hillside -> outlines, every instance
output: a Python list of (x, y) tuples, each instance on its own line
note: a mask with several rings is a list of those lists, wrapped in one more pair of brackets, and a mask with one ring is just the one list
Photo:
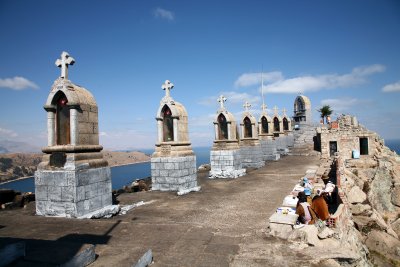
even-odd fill
[[(42, 161), (42, 154), (36, 153), (9, 153), (7, 154), (0, 154), (0, 182), (6, 182), (4, 181), (14, 180), (23, 177), (29, 176), (33, 176), (38, 164)], [(124, 152), (104, 151), (103, 154), (105, 158), (109, 163), (110, 167), (121, 165), (132, 164), (140, 162), (145, 162), (150, 160), (150, 156), (147, 155), (141, 152)]]

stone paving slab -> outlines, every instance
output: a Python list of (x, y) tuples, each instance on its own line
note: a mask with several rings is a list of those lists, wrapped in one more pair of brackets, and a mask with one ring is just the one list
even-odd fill
[(206, 171), (198, 174), (201, 191), (179, 196), (172, 192), (162, 192), (156, 191), (124, 194), (117, 197), (121, 204), (126, 205), (143, 201), (152, 203), (132, 209), (125, 215), (114, 217), (110, 219), (85, 220), (34, 216), (34, 202), (24, 209), (0, 211), (0, 247), (9, 242), (10, 238), (25, 240), (31, 239), (55, 242), (60, 244), (73, 242), (78, 246), (86, 244), (95, 244), (98, 257), (90, 266), (131, 266), (139, 260), (147, 250), (152, 249), (154, 260), (153, 266), (266, 266), (293, 266), (300, 259), (306, 263), (310, 260), (289, 247), (288, 242), (277, 239), (269, 239), (263, 234), (268, 224), (268, 219), (297, 182), (308, 169), (317, 169), (319, 161), (314, 157), (306, 157), (286, 156), (279, 161), (273, 162), (257, 170), (250, 170), (248, 175), (236, 179), (210, 180)]

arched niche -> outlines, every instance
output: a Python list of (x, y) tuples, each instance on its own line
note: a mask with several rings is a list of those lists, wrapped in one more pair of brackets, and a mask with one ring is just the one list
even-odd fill
[(172, 113), (171, 109), (167, 106), (169, 105), (164, 105), (161, 112), (162, 118), (163, 139), (163, 142), (169, 142), (174, 141), (174, 129)]
[(279, 117), (274, 117), (273, 122), (274, 128), (274, 132), (280, 132), (280, 122), (278, 118)]
[(261, 133), (264, 134), (268, 134), (269, 132), (269, 127), (268, 123), (269, 125), (268, 119), (264, 116), (262, 116), (261, 121)]
[(52, 103), (56, 110), (55, 119), (56, 145), (67, 145), (71, 143), (70, 128), (70, 109), (68, 105), (68, 100), (65, 94), (60, 90), (54, 97)]
[(244, 129), (244, 138), (251, 138), (253, 137), (252, 126), (251, 120), (246, 116), (243, 121)]
[(305, 111), (305, 105), (304, 100), (300, 97), (298, 97), (295, 102), (295, 104), (294, 108), (295, 112), (301, 112)]
[(221, 113), (218, 117), (218, 139), (221, 140), (225, 140), (229, 138), (228, 135), (228, 130), (229, 132), (227, 120), (225, 116)]
[(285, 131), (289, 131), (289, 123), (286, 117), (284, 117), (283, 120), (283, 130)]

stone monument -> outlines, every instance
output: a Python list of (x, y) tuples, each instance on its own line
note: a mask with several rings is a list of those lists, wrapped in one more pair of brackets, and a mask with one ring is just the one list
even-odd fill
[(258, 135), (258, 129), (257, 122), (254, 116), (250, 113), (249, 108), (252, 106), (246, 101), (243, 107), (245, 108), (240, 125), (241, 138), (240, 141), (240, 146), (242, 161), (242, 167), (248, 167), (259, 168), (265, 165), (265, 161), (263, 159), (263, 154), (261, 148), (260, 141)]
[(112, 198), (111, 173), (107, 163), (101, 152), (102, 148), (99, 144), (98, 123), (98, 107), (92, 94), (84, 88), (74, 84), (68, 79), (68, 66), (74, 64), (74, 59), (68, 53), (63, 52), (60, 59), (56, 60), (56, 65), (61, 68), (61, 76), (54, 82), (44, 108), (47, 112), (48, 146), (42, 149), (45, 154), (35, 173), (36, 214), (40, 215), (68, 217), (80, 217), (103, 209), (112, 208)]
[(301, 95), (297, 96), (294, 102), (294, 114), (293, 119), (296, 124), (312, 124), (312, 119), (311, 102), (309, 98), (305, 96), (300, 94)]
[(226, 98), (221, 95), (218, 99), (220, 106), (214, 121), (215, 139), (213, 146), (210, 152), (210, 162), (211, 168), (209, 178), (236, 178), (245, 175), (246, 170), (242, 168), (242, 165), (240, 152), (239, 141), (237, 135), (237, 129), (234, 115), (227, 111), (224, 105)]
[(294, 136), (292, 130), (292, 120), (287, 116), (285, 107), (282, 111), (283, 112), (282, 116), (282, 120), (283, 130), (286, 137), (286, 146), (289, 147), (293, 147), (294, 143)]
[(258, 120), (259, 131), (259, 135), (260, 143), (263, 155), (263, 160), (265, 161), (270, 160), (274, 160), (275, 161), (279, 159), (280, 159), (280, 155), (277, 151), (276, 144), (274, 140), (272, 119), (270, 117), (267, 112), (267, 107), (264, 103), (261, 107), (262, 108), (259, 121)]
[(196, 157), (191, 147), (188, 131), (188, 117), (187, 112), (184, 106), (173, 99), (170, 95), (170, 91), (174, 86), (170, 81), (166, 80), (162, 87), (166, 94), (162, 99), (156, 116), (158, 133), (158, 141), (155, 146), (155, 151), (152, 156), (151, 161), (152, 190), (187, 192), (200, 190), (197, 183)]
[(287, 147), (286, 136), (284, 131), (283, 118), (279, 115), (277, 106), (275, 106), (274, 109), (273, 122), (273, 126), (274, 130), (273, 132), (277, 150), (279, 154), (284, 155), (288, 154), (289, 151)]

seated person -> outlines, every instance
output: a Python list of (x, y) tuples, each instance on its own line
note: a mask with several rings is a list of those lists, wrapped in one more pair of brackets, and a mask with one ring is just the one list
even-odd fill
[(312, 210), (313, 210), (318, 218), (324, 221), (328, 219), (330, 215), (328, 210), (328, 206), (323, 196), (319, 194), (318, 194), (313, 198), (311, 206)]
[(296, 208), (296, 214), (300, 215), (298, 219), (300, 223), (307, 224), (312, 224), (315, 222), (315, 218), (313, 218), (309, 209), (310, 206), (308, 202), (307, 201), (307, 197), (305, 193), (303, 192), (299, 192), (297, 198), (298, 196), (298, 202)]

